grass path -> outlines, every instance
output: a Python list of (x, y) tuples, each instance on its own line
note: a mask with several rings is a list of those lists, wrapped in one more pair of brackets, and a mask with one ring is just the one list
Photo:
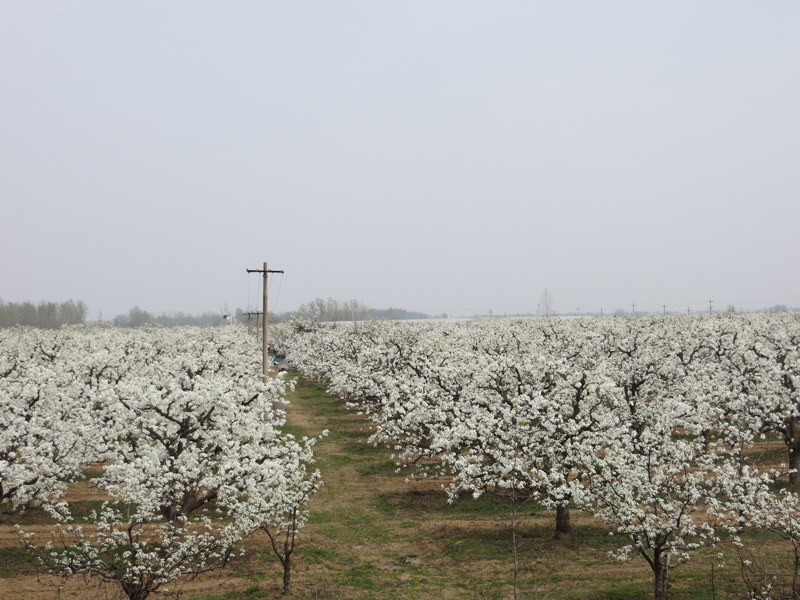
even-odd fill
[(319, 387), (300, 382), (288, 410), (288, 431), (297, 435), (315, 435), (326, 428), (330, 433), (316, 445), (317, 466), (322, 472), (325, 485), (310, 505), (311, 518), (303, 536), (299, 552), (295, 594), (302, 597), (367, 598), (420, 597), (429, 588), (437, 598), (447, 597), (442, 567), (432, 570), (426, 565), (447, 561), (447, 550), (420, 507), (426, 503), (437, 503), (445, 508), (446, 500), (437, 481), (405, 482), (405, 476), (397, 474), (388, 450), (365, 444), (369, 434), (368, 425), (362, 417), (346, 411), (342, 403), (326, 395)]
[[(314, 449), (325, 485), (310, 504), (311, 518), (302, 533), (293, 568), (293, 596), (297, 598), (366, 599), (400, 598), (473, 599), (513, 598), (513, 567), (510, 526), (512, 506), (507, 499), (488, 494), (476, 501), (469, 496), (449, 505), (440, 480), (406, 481), (406, 475), (396, 473), (390, 450), (365, 444), (371, 431), (364, 418), (346, 410), (342, 402), (327, 395), (322, 388), (300, 379), (287, 411), (287, 431), (299, 437), (317, 435), (326, 428), (330, 432)], [(520, 598), (562, 598), (615, 597), (642, 598), (651, 585), (647, 565), (610, 563), (605, 551), (613, 547), (606, 530), (584, 515), (573, 515), (576, 533), (570, 542), (552, 541), (553, 513), (529, 506), (521, 530), (525, 540), (521, 549)], [(257, 562), (252, 556), (245, 569), (258, 584), (238, 597), (279, 597), (280, 588), (280, 565), (264, 551)], [(610, 585), (618, 591), (609, 595), (602, 591)], [(255, 539), (251, 544), (266, 546), (265, 539)]]

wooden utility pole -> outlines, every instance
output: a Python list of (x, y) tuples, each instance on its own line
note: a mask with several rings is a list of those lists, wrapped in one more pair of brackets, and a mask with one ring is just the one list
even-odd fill
[(268, 311), (268, 273), (285, 273), (281, 270), (269, 270), (267, 262), (263, 262), (263, 269), (247, 269), (248, 273), (263, 273), (263, 307), (262, 330), (262, 371), (264, 380), (266, 382), (268, 365), (268, 337), (267, 333)]

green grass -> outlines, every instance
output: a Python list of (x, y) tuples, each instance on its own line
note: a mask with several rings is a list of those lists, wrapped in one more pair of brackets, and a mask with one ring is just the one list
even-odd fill
[(364, 590), (373, 590), (378, 589), (379, 585), (376, 580), (378, 572), (374, 564), (370, 562), (364, 562), (354, 558), (346, 561), (341, 565), (341, 580), (343, 585)]
[(361, 466), (357, 469), (360, 475), (364, 477), (368, 477), (376, 475), (380, 475), (395, 474), (397, 471), (397, 465), (394, 460), (389, 459), (382, 462), (369, 462)]
[(192, 600), (253, 600), (273, 597), (267, 591), (261, 591), (257, 585), (241, 590), (234, 590), (226, 592), (222, 594), (212, 595), (194, 596)]
[(557, 587), (558, 591), (557, 597), (566, 600), (650, 600), (653, 594), (643, 588), (640, 583), (625, 583), (616, 583), (610, 586), (603, 585), (591, 591), (591, 595), (587, 595), (585, 590), (572, 588), (568, 585), (564, 585)]
[(373, 523), (377, 520), (377, 515), (371, 514), (361, 507), (349, 506), (339, 506), (333, 509), (317, 511), (313, 512), (309, 517), (309, 522), (322, 525), (329, 524), (334, 524), (344, 526), (354, 526), (367, 525)]
[(28, 507), (23, 510), (2, 515), (2, 523), (5, 525), (18, 525), (22, 526), (29, 525), (47, 524), (52, 523), (52, 517), (44, 509), (37, 507)]
[[(97, 523), (97, 514), (105, 502), (100, 500), (94, 500), (90, 501), (80, 501), (70, 503), (70, 511), (74, 519), (75, 523), (84, 524), (93, 523)], [(124, 515), (133, 514), (136, 510), (136, 506), (120, 502), (107, 502), (109, 507), (119, 511)]]
[(299, 553), (303, 558), (303, 560), (313, 563), (318, 564), (333, 563), (336, 559), (336, 554), (334, 551), (317, 547), (303, 547), (299, 549)]
[(477, 530), (473, 532), (466, 531), (458, 532), (448, 531), (440, 539), (445, 549), (446, 555), (450, 558), (460, 560), (492, 559), (502, 555), (508, 555), (511, 550), (510, 537), (504, 526), (491, 531)]
[(35, 558), (23, 548), (12, 547), (8, 548), (0, 548), (0, 577), (6, 577), (34, 571), (36, 564)]
[(296, 426), (288, 425), (288, 424), (281, 427), (282, 433), (286, 434), (291, 435), (298, 440), (302, 440), (303, 437), (306, 436), (312, 437), (313, 434), (309, 434), (306, 428)]
[(101, 477), (104, 472), (104, 468), (99, 466), (93, 466), (82, 471), (80, 479), (87, 480), (97, 479)]
[[(413, 511), (417, 513), (433, 513), (438, 516), (505, 517), (510, 518), (514, 503), (509, 497), (493, 494), (484, 494), (476, 499), (469, 495), (458, 498), (450, 503), (445, 490), (411, 491), (404, 493), (392, 493), (378, 496), (376, 506), (381, 510), (389, 514), (397, 514), (403, 511)], [(521, 518), (541, 516), (542, 510), (540, 506), (533, 502), (526, 502), (517, 504), (519, 514)]]
[(345, 449), (349, 455), (360, 457), (373, 458), (380, 458), (386, 453), (386, 449), (382, 447), (366, 443), (363, 434), (358, 434), (353, 437), (357, 438), (353, 442), (345, 444)]
[(311, 405), (321, 414), (329, 414), (338, 412), (336, 406), (336, 402), (331, 402), (330, 397), (322, 386), (318, 382), (306, 379), (301, 375), (297, 375), (295, 378), (295, 397), (297, 401), (302, 401)]
[(522, 518), (538, 516), (542, 516), (542, 508), (536, 503), (531, 501), (515, 503), (513, 499), (504, 495), (490, 493), (482, 495), (476, 499), (470, 496), (460, 497), (450, 504), (450, 511), (455, 514), (470, 515), (500, 516), (509, 517), (515, 505), (519, 514)]

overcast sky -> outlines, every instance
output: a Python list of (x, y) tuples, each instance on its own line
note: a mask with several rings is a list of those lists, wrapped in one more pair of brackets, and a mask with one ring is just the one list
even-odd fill
[(669, 310), (742, 308), (800, 303), (800, 2), (792, 1), (538, 1), (406, 0), (401, 1), (0, 0), (0, 297), (7, 302), (85, 300), (92, 319), (124, 313), (136, 305), (153, 312), (255, 309), (262, 280), (244, 270), (263, 266), (286, 272), (271, 278), (270, 310), (287, 311), (315, 298), (356, 299), (370, 306), (451, 314), (535, 312), (543, 289), (550, 289), (557, 311)]

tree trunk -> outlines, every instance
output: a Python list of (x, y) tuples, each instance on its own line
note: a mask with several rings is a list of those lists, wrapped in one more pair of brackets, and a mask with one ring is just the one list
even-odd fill
[(568, 505), (559, 505), (556, 509), (556, 527), (554, 537), (554, 539), (559, 540), (568, 539), (571, 533), (570, 510)]
[(125, 594), (129, 600), (145, 600), (150, 596), (150, 591), (142, 588), (141, 584), (129, 582), (127, 584), (123, 581), (122, 587)]
[(654, 571), (655, 581), (655, 600), (668, 600), (668, 591), (670, 586), (669, 581), (669, 554), (666, 555), (666, 561), (664, 561), (664, 557), (659, 550), (655, 550), (652, 567)]
[(798, 439), (794, 444), (789, 446), (788, 453), (789, 451), (789, 467), (792, 471), (790, 474), (790, 484), (794, 487), (800, 487), (800, 444)]
[(800, 487), (800, 420), (795, 415), (784, 419), (780, 431), (788, 448), (789, 462), (789, 467), (792, 471), (789, 476), (790, 480), (790, 485), (794, 487)]
[(291, 553), (287, 553), (284, 557), (283, 564), (283, 596), (289, 596), (291, 592)]

